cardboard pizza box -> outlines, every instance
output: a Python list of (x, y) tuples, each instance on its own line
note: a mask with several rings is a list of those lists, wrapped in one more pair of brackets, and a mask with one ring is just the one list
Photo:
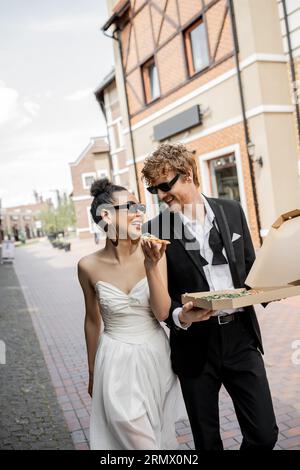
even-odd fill
[(245, 284), (251, 289), (234, 289), (230, 290), (187, 293), (182, 295), (182, 302), (186, 303), (193, 300), (195, 306), (202, 308), (209, 308), (215, 310), (222, 310), (233, 309), (282, 299), (294, 296), (300, 295), (300, 210), (297, 209), (292, 211), (282, 214), (273, 224), (259, 251), (256, 259), (246, 279)]

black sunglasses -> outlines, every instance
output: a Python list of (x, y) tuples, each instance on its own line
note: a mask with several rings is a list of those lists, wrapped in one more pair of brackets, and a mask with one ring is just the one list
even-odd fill
[(171, 189), (175, 184), (179, 178), (181, 174), (177, 174), (170, 182), (167, 182), (161, 183), (156, 186), (151, 186), (147, 187), (147, 190), (152, 194), (156, 194), (158, 193), (158, 189), (164, 192), (167, 192), (171, 190)]
[(131, 213), (135, 213), (139, 212), (146, 213), (146, 207), (145, 205), (140, 203), (136, 203), (132, 201), (127, 201), (129, 202), (119, 205), (112, 206), (116, 209), (128, 209), (128, 212)]

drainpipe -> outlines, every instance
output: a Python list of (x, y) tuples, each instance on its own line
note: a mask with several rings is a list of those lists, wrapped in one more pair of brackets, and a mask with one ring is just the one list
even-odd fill
[(125, 94), (126, 104), (126, 110), (127, 114), (129, 131), (131, 146), (135, 174), (138, 200), (141, 200), (141, 196), (138, 178), (138, 174), (135, 149), (132, 129), (130, 117), (129, 105), (129, 101), (128, 96), (126, 84), (126, 78), (123, 60), (123, 55), (120, 32), (121, 32), (118, 27), (114, 30), (112, 35), (107, 34), (103, 28), (102, 30), (104, 35), (117, 41), (118, 43), (119, 56), (121, 64), (122, 76), (123, 85)]
[(287, 38), (288, 49), (290, 68), (291, 75), (292, 81), (293, 99), (295, 104), (295, 109), (297, 121), (298, 139), (299, 141), (300, 137), (300, 116), (299, 105), (297, 85), (296, 75), (295, 64), (292, 51), (291, 38), (289, 24), (287, 11), (286, 0), (282, 0), (282, 2), (284, 17), (285, 26)]
[(236, 22), (234, 9), (233, 0), (228, 0), (229, 11), (231, 19), (233, 36), (234, 47), (235, 61), (237, 71), (237, 75), (240, 98), (241, 102), (242, 114), (243, 120), (244, 132), (247, 148), (247, 152), (249, 164), (251, 181), (253, 192), (254, 204), (256, 217), (258, 228), (260, 244), (262, 244), (261, 228), (261, 224), (259, 212), (257, 193), (254, 171), (254, 163), (249, 155), (248, 146), (251, 141), (250, 136), (247, 117), (246, 116), (246, 109), (244, 93), (243, 89), (241, 73), (239, 61), (239, 47)]
[(99, 104), (103, 114), (105, 120), (106, 126), (107, 137), (108, 143), (108, 157), (110, 172), (110, 177), (112, 181), (114, 181), (113, 168), (112, 157), (110, 141), (109, 134), (108, 122), (105, 108), (105, 104), (104, 99), (102, 100), (100, 99), (98, 100), (96, 95), (96, 98)]

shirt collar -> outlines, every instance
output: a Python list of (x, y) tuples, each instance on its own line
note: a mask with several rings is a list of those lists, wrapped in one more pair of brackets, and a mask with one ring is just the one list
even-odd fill
[[(215, 215), (205, 196), (201, 193), (201, 197), (203, 201), (207, 218), (210, 224), (212, 225), (215, 217)], [(197, 224), (197, 220), (193, 220), (184, 215), (182, 212), (179, 212), (179, 215), (184, 225), (190, 224), (193, 225)]]

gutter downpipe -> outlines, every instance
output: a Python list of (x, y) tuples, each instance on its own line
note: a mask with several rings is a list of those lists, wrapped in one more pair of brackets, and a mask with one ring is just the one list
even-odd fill
[(284, 15), (284, 19), (286, 31), (288, 48), (289, 59), (290, 65), (290, 70), (292, 79), (293, 101), (294, 99), (295, 109), (297, 122), (298, 138), (298, 142), (300, 138), (300, 115), (299, 104), (297, 84), (296, 75), (295, 64), (292, 51), (291, 37), (288, 19), (286, 0), (282, 0), (283, 11)]
[(108, 122), (106, 113), (105, 108), (105, 102), (101, 100), (97, 100), (99, 104), (105, 119), (107, 135), (108, 147), (108, 156), (110, 171), (110, 177), (112, 181), (114, 181), (113, 168), (112, 157), (110, 141), (109, 137), (109, 133)]
[(241, 73), (239, 61), (239, 46), (237, 32), (237, 28), (234, 9), (233, 0), (228, 0), (229, 9), (232, 25), (233, 36), (234, 46), (235, 62), (237, 71), (238, 84), (241, 103), (243, 121), (245, 138), (247, 146), (247, 152), (249, 164), (251, 180), (256, 218), (257, 222), (260, 244), (262, 245), (261, 227), (256, 186), (254, 171), (254, 163), (251, 158), (248, 151), (248, 145), (251, 141), (246, 113), (245, 99), (243, 89)]
[[(138, 178), (138, 174), (135, 149), (132, 129), (129, 110), (129, 102), (127, 90), (126, 86), (126, 82), (124, 66), (123, 61), (123, 53), (121, 44), (120, 31), (118, 27), (113, 31), (112, 35), (110, 35), (102, 28), (104, 35), (118, 42), (119, 55), (121, 63), (122, 74), (122, 78), (125, 95), (126, 101), (126, 110), (127, 114), (129, 131), (131, 146), (136, 181), (137, 195), (140, 202), (141, 200), (141, 196)], [(117, 38), (115, 35), (117, 32)]]

